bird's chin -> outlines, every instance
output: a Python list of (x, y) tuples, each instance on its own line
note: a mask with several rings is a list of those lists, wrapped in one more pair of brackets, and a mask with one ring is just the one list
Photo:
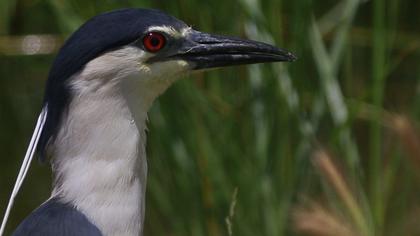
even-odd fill
[(171, 60), (162, 60), (158, 63), (154, 62), (152, 63), (148, 62), (144, 63), (138, 63), (138, 75), (142, 80), (146, 80), (151, 82), (155, 81), (159, 81), (178, 80), (176, 78), (190, 71), (195, 67), (194, 63), (189, 62), (185, 60), (176, 58)]

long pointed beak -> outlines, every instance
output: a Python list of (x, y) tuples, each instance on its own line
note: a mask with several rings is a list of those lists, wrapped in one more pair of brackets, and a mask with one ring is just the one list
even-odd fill
[(178, 58), (191, 62), (194, 70), (202, 69), (235, 65), (250, 64), (268, 62), (274, 62), (285, 61), (290, 62), (297, 59), (292, 53), (283, 49), (280, 49), (265, 43), (225, 36), (213, 35), (193, 30), (187, 37), (183, 43), (177, 54), (172, 56)]

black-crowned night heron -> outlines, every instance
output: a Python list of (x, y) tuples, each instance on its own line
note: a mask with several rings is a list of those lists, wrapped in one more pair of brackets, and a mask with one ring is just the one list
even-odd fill
[[(51, 197), (24, 220), (15, 231), (13, 235), (79, 235), (112, 235), (118, 236), (142, 234), (145, 208), (145, 194), (147, 174), (147, 166), (145, 149), (147, 112), (155, 99), (183, 74), (191, 71), (233, 65), (280, 61), (292, 61), (296, 58), (289, 52), (264, 43), (231, 37), (212, 35), (194, 30), (183, 22), (158, 10), (134, 9), (123, 9), (96, 16), (79, 28), (66, 42), (59, 52), (49, 74), (42, 111), (28, 151), (29, 160), (25, 165), (26, 171), (36, 147), (42, 159), (50, 157), (54, 179)], [(16, 182), (22, 182), (24, 175)]]

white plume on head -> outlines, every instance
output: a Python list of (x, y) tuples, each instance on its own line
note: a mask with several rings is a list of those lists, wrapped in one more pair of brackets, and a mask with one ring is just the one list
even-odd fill
[(20, 189), (28, 171), (32, 160), (36, 150), (40, 136), (44, 126), (47, 115), (47, 105), (42, 110), (39, 116), (30, 142), (28, 147), (24, 158), (18, 175), (12, 192), (8, 203), (6, 211), (3, 218), (0, 230), (0, 236), (3, 235), (5, 228), (9, 215), (14, 203), (14, 201)]

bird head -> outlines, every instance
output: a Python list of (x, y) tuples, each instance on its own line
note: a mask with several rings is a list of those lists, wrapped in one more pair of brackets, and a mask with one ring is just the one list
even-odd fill
[[(38, 148), (41, 153), (41, 157), (45, 156), (46, 145), (53, 140), (58, 131), (62, 117), (73, 98), (82, 89), (88, 89), (90, 93), (99, 92), (103, 87), (112, 88), (117, 87), (127, 83), (131, 86), (143, 87), (142, 92), (148, 91), (150, 95), (147, 99), (152, 100), (161, 93), (183, 74), (187, 72), (234, 65), (295, 60), (295, 56), (289, 52), (264, 43), (232, 37), (208, 34), (193, 29), (183, 22), (158, 10), (144, 9), (122, 9), (99, 15), (88, 21), (72, 34), (60, 50), (51, 68), (45, 92), (44, 107), (48, 108), (48, 113)], [(137, 94), (141, 97), (146, 95)]]

